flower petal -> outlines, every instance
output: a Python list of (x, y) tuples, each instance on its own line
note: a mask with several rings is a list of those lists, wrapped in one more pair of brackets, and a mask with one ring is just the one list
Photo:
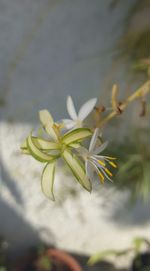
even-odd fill
[(78, 158), (75, 154), (72, 154), (69, 150), (65, 149), (62, 155), (62, 156), (67, 164), (78, 181), (86, 190), (91, 191), (91, 184), (86, 174), (84, 166), (82, 162)]
[[(34, 144), (35, 144), (38, 149), (43, 150), (56, 150), (60, 149), (60, 147), (58, 143), (52, 142), (49, 141), (38, 137), (32, 137), (32, 140)], [(27, 148), (27, 139), (26, 139), (21, 146), (22, 151), (23, 150), (26, 150)]]
[(21, 152), (22, 154), (31, 155), (30, 151), (27, 149), (21, 149)]
[(39, 117), (42, 125), (45, 130), (48, 134), (51, 137), (55, 140), (57, 141), (57, 136), (53, 128), (53, 126), (54, 122), (52, 117), (48, 110), (42, 110), (40, 111), (39, 112)]
[(93, 151), (93, 154), (98, 154), (102, 152), (103, 152), (103, 151), (107, 146), (109, 142), (107, 141), (105, 142)]
[(98, 136), (100, 132), (100, 129), (98, 128), (96, 128), (91, 139), (89, 148), (89, 152), (93, 152), (94, 149), (97, 141)]
[(80, 143), (71, 143), (73, 144), (69, 144), (69, 147), (76, 149), (78, 149), (82, 146), (81, 145)]
[(76, 124), (74, 120), (68, 119), (63, 119), (62, 121), (66, 129), (68, 129), (68, 130), (73, 128), (75, 125)]
[(77, 150), (79, 154), (79, 156), (84, 157), (85, 156), (86, 158), (89, 154), (88, 150), (84, 147), (81, 145), (80, 148), (77, 149)]
[(26, 151), (27, 147), (27, 137), (21, 145), (20, 147), (23, 151), (25, 149)]
[(55, 159), (56, 158), (57, 158), (56, 154), (55, 156), (49, 155), (40, 150), (35, 144), (33, 140), (33, 137), (30, 135), (27, 139), (27, 149), (29, 150), (31, 155), (37, 160), (41, 162), (49, 162)]
[(97, 100), (97, 98), (93, 98), (91, 99), (85, 103), (84, 103), (80, 109), (78, 114), (78, 118), (81, 120), (84, 120), (90, 113), (93, 109), (96, 104)]
[(91, 164), (88, 160), (86, 160), (85, 165), (86, 173), (90, 180), (94, 179), (93, 178), (94, 172), (93, 173), (93, 168)]
[(44, 169), (42, 174), (41, 183), (42, 190), (45, 195), (45, 196), (54, 201), (55, 200), (53, 192), (54, 179), (55, 173), (55, 161), (52, 162), (47, 164)]
[(80, 128), (73, 130), (66, 133), (62, 138), (62, 142), (67, 145), (69, 145), (71, 143), (75, 142), (79, 142), (85, 139), (90, 136), (91, 136), (91, 132), (90, 129), (86, 128)]
[(52, 124), (53, 126), (53, 122), (54, 122), (52, 117), (48, 110), (44, 109), (45, 110), (40, 110), (39, 113), (39, 118), (43, 126), (47, 126), (46, 125), (48, 122)]
[(70, 95), (69, 97), (68, 95), (67, 100), (67, 109), (68, 113), (73, 120), (76, 120), (77, 119), (77, 115), (73, 101)]

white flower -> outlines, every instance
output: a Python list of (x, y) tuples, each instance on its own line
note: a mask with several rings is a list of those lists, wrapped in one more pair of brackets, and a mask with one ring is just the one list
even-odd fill
[(115, 163), (111, 160), (113, 160), (117, 159), (113, 157), (98, 155), (107, 147), (108, 143), (109, 142), (106, 142), (97, 147), (97, 142), (99, 134), (99, 130), (100, 129), (96, 128), (91, 140), (89, 148), (89, 151), (84, 148), (80, 149), (81, 155), (85, 161), (85, 163), (86, 173), (90, 180), (93, 179), (94, 171), (96, 172), (100, 179), (101, 183), (104, 183), (105, 178), (111, 181), (112, 181), (111, 177), (113, 176), (109, 169), (106, 167), (106, 163), (107, 163), (113, 167), (115, 168), (117, 167)]
[(74, 104), (72, 99), (71, 96), (68, 96), (67, 99), (67, 109), (69, 116), (70, 114), (71, 119), (64, 119), (63, 122), (65, 126), (66, 129), (79, 128), (83, 126), (83, 122), (86, 117), (90, 114), (96, 104), (97, 100), (97, 98), (93, 98), (88, 101), (82, 105), (80, 109), (78, 115), (76, 112)]

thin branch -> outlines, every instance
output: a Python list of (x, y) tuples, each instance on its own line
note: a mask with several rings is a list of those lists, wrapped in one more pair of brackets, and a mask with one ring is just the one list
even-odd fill
[[(135, 100), (141, 97), (143, 97), (147, 95), (150, 91), (150, 81), (148, 81), (143, 85), (131, 95), (127, 98), (125, 102), (123, 102), (120, 106), (120, 110), (123, 111), (124, 111), (129, 104)], [(98, 127), (102, 127), (103, 126), (112, 119), (118, 115), (118, 112), (117, 112), (113, 110), (110, 114), (100, 121), (99, 125), (98, 126)]]

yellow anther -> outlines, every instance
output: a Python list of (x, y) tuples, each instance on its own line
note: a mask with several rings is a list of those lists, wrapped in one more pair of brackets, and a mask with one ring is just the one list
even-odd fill
[(106, 168), (104, 168), (105, 172), (110, 176), (112, 177), (114, 175)]
[(101, 183), (104, 184), (104, 179), (105, 179), (102, 173), (100, 172), (98, 173)]
[(103, 161), (99, 160), (98, 161), (98, 162), (100, 165), (105, 166), (105, 163)]
[(117, 168), (117, 166), (114, 162), (110, 161), (109, 162), (109, 163), (112, 167)]

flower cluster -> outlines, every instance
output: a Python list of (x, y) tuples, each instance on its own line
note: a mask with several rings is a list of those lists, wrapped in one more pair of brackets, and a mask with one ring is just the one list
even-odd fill
[[(42, 127), (42, 134), (35, 136), (31, 133), (26, 139), (21, 146), (21, 149), (24, 154), (29, 154), (37, 160), (46, 164), (42, 174), (41, 185), (43, 191), (46, 196), (52, 200), (55, 200), (53, 190), (55, 174), (55, 166), (58, 159), (62, 158), (68, 166), (77, 180), (86, 190), (91, 191), (92, 187), (91, 183), (93, 178), (94, 172), (96, 172), (100, 179), (101, 183), (104, 183), (105, 178), (112, 181), (112, 174), (107, 165), (117, 168), (114, 162), (115, 158), (107, 156), (102, 156), (101, 153), (107, 146), (107, 142), (103, 143), (102, 144), (99, 136), (100, 132), (97, 127), (93, 133), (89, 128), (85, 127), (84, 122), (86, 118), (92, 111), (96, 104), (97, 100), (96, 97), (86, 102), (80, 109), (77, 115), (74, 104), (70, 95), (67, 99), (67, 109), (71, 119), (67, 119), (57, 122), (54, 121), (50, 113), (46, 110), (41, 110), (39, 113), (39, 117)], [(83, 145), (84, 140), (91, 137), (89, 149), (85, 148)]]

